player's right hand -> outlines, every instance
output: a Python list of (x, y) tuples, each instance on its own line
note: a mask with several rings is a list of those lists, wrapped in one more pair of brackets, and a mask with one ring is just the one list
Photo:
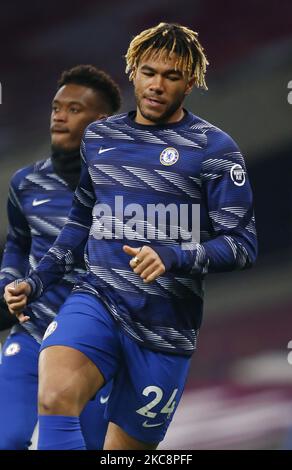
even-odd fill
[(27, 299), (31, 292), (31, 288), (29, 284), (25, 281), (21, 281), (20, 283), (13, 282), (9, 284), (5, 287), (4, 298), (10, 313), (16, 316), (20, 323), (24, 323), (30, 319), (30, 317), (23, 314), (22, 311), (26, 307), (27, 303)]

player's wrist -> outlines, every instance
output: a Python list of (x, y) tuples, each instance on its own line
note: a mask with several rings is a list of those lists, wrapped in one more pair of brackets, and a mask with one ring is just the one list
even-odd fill
[(165, 271), (168, 272), (177, 267), (177, 257), (175, 251), (170, 248), (172, 247), (158, 246), (151, 246), (152, 249), (157, 253), (165, 267)]
[(8, 276), (4, 278), (0, 281), (0, 298), (2, 298), (5, 302), (4, 297), (5, 287), (12, 282), (15, 281), (15, 278), (11, 276), (9, 278)]
[(28, 294), (28, 301), (29, 303), (40, 297), (41, 294), (43, 290), (43, 286), (41, 281), (39, 277), (35, 274), (33, 273), (26, 277), (23, 281), (27, 283), (30, 289), (30, 291)]

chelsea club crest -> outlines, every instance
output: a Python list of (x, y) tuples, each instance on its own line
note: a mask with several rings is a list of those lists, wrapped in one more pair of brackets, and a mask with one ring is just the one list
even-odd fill
[(161, 164), (168, 166), (175, 164), (178, 161), (179, 157), (179, 152), (175, 149), (176, 148), (168, 147), (161, 152), (160, 156), (160, 160)]
[(19, 344), (17, 343), (12, 343), (5, 349), (4, 354), (6, 356), (11, 356), (17, 354), (20, 350), (21, 348)]

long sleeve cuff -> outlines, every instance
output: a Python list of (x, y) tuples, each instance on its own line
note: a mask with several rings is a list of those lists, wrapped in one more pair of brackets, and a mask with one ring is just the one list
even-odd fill
[(23, 280), (29, 284), (31, 288), (31, 292), (28, 298), (28, 302), (30, 303), (40, 297), (43, 291), (43, 285), (41, 280), (37, 274), (33, 273), (32, 273)]

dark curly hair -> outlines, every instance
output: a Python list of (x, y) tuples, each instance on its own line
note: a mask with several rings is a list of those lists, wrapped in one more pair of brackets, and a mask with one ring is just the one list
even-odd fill
[(121, 96), (119, 87), (109, 75), (103, 71), (98, 69), (92, 65), (78, 65), (63, 72), (57, 83), (59, 90), (63, 85), (72, 84), (81, 85), (92, 89), (102, 96), (106, 112), (110, 114), (118, 111), (121, 104)]

